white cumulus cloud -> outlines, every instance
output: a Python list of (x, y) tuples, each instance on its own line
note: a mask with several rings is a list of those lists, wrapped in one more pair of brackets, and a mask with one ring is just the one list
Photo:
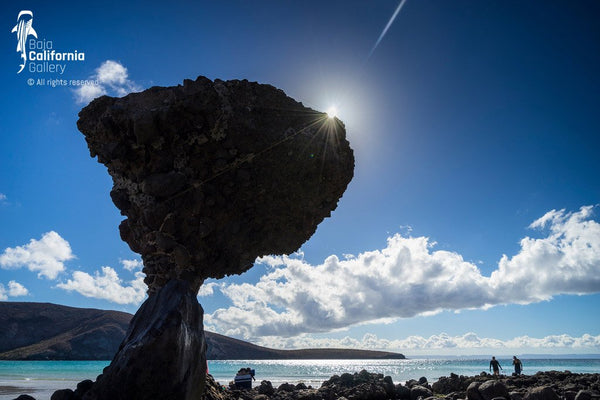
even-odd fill
[(0, 194), (0, 202), (6, 201), (7, 200), (7, 196), (5, 194), (1, 193)]
[(85, 85), (82, 85), (78, 88), (74, 90), (76, 102), (80, 104), (87, 104), (92, 100), (103, 95), (106, 95), (107, 93), (106, 89), (102, 86), (98, 84), (89, 84)]
[(8, 295), (12, 297), (14, 297), (25, 296), (29, 294), (29, 291), (21, 284), (13, 280), (10, 280), (8, 284)]
[(95, 70), (95, 74), (90, 77), (90, 80), (97, 82), (93, 84), (83, 85), (74, 90), (77, 103), (85, 104), (100, 96), (107, 94), (113, 94), (117, 96), (124, 96), (129, 93), (140, 91), (142, 88), (133, 81), (129, 79), (127, 68), (117, 61), (111, 60), (106, 60)]
[(6, 289), (4, 285), (0, 284), (0, 301), (7, 300), (9, 296), (14, 297), (25, 296), (29, 294), (29, 291), (21, 284), (11, 279), (8, 284), (8, 289)]
[(218, 284), (214, 282), (207, 282), (209, 283), (204, 283), (200, 288), (198, 293), (198, 297), (203, 297), (210, 296), (214, 294), (214, 288), (218, 286)]
[(130, 271), (134, 271), (134, 270), (143, 268), (143, 264), (141, 260), (137, 259), (128, 260), (124, 259), (125, 260), (120, 260), (121, 263), (126, 270)]
[[(600, 292), (600, 225), (591, 218), (593, 207), (589, 206), (574, 212), (552, 210), (531, 224), (531, 228), (542, 230), (543, 237), (538, 239), (527, 237), (521, 240), (521, 250), (513, 257), (503, 256), (491, 276), (484, 276), (475, 264), (465, 261), (459, 253), (434, 249), (435, 244), (426, 237), (407, 237), (397, 234), (389, 238), (384, 249), (360, 253), (356, 257), (341, 260), (333, 254), (318, 265), (312, 265), (299, 258), (268, 256), (257, 261), (271, 266), (271, 270), (255, 284), (246, 283), (223, 285), (218, 288), (233, 304), (205, 316), (206, 323), (216, 330), (226, 334), (254, 338), (265, 336), (289, 337), (304, 333), (328, 332), (354, 325), (437, 313), (441, 311), (491, 307), (495, 305), (513, 303), (525, 304), (549, 299), (558, 294), (584, 294)], [(444, 341), (442, 337), (428, 340)]]
[(101, 268), (101, 272), (97, 271), (92, 275), (82, 271), (74, 271), (71, 278), (65, 283), (58, 283), (56, 287), (69, 291), (74, 291), (86, 297), (106, 300), (120, 304), (139, 304), (145, 299), (147, 287), (143, 281), (145, 275), (140, 271), (136, 272), (134, 280), (124, 283), (113, 268), (105, 266)]
[(558, 294), (588, 294), (600, 291), (600, 225), (592, 219), (593, 206), (581, 207), (580, 212), (568, 213), (563, 210), (552, 210), (531, 224), (531, 229), (546, 229), (548, 233), (547, 237), (536, 239), (528, 237), (521, 240), (521, 251), (511, 258), (503, 256), (499, 263), (498, 269), (492, 273), (490, 283), (495, 293), (512, 298), (514, 302), (525, 304), (549, 299)]
[(65, 270), (64, 262), (72, 259), (75, 257), (72, 252), (69, 243), (53, 230), (43, 234), (40, 240), (31, 239), (29, 243), (22, 246), (18, 246), (13, 248), (6, 248), (0, 256), (0, 267), (7, 269), (13, 269), (25, 267), (34, 272), (38, 272), (38, 277), (45, 277), (51, 279), (55, 279), (59, 273)]

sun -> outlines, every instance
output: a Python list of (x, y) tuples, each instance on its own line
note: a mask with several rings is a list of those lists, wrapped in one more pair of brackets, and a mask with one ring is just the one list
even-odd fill
[(326, 112), (329, 119), (333, 119), (337, 117), (338, 113), (337, 109), (335, 106), (331, 106)]

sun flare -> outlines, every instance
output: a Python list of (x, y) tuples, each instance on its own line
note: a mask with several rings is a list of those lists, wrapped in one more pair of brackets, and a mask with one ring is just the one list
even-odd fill
[(326, 111), (328, 118), (332, 119), (337, 117), (338, 113), (337, 108), (334, 106), (332, 106)]

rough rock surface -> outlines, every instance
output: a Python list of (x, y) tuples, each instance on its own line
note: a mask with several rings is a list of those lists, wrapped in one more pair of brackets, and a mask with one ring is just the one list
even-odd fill
[(530, 389), (524, 398), (526, 400), (561, 400), (551, 387), (547, 386), (541, 386)]
[(217, 278), (246, 271), (259, 255), (292, 253), (313, 234), (318, 224), (334, 210), (353, 175), (354, 159), (341, 122), (305, 107), (274, 87), (246, 81), (213, 81), (200, 76), (196, 81), (186, 80), (181, 86), (164, 88), (156, 87), (121, 98), (101, 97), (88, 105), (79, 114), (78, 128), (85, 135), (91, 155), (107, 166), (114, 183), (111, 196), (115, 204), (127, 218), (120, 225), (121, 238), (136, 252), (141, 253), (150, 296), (171, 279), (187, 280), (196, 290), (207, 277)]
[(154, 295), (145, 301), (134, 317), (122, 345), (110, 364), (92, 387), (82, 396), (86, 400), (96, 400), (112, 399), (116, 400), (137, 399), (192, 400), (200, 398), (203, 389), (206, 372), (205, 344), (202, 319), (203, 311), (196, 299), (196, 293), (186, 281), (172, 280)]
[[(580, 387), (580, 393), (586, 393), (590, 400), (600, 400), (600, 374), (575, 374), (549, 371), (534, 375), (505, 378), (493, 380), (491, 375), (487, 374), (472, 377), (464, 376), (442, 377), (431, 386), (443, 391), (434, 390), (433, 397), (426, 381), (409, 380), (403, 385), (399, 383), (394, 386), (392, 379), (379, 374), (363, 371), (359, 373), (347, 374), (332, 377), (319, 388), (301, 387), (290, 384), (284, 384), (285, 390), (264, 390), (268, 386), (265, 382), (251, 390), (224, 390), (213, 381), (208, 382), (217, 386), (209, 393), (219, 393), (213, 397), (208, 396), (205, 400), (310, 400), (354, 399), (359, 400), (392, 399), (411, 400), (413, 393), (420, 392), (417, 398), (444, 400), (472, 399), (474, 394), (482, 399), (478, 389), (482, 385), (485, 393), (490, 394), (495, 390), (504, 396), (494, 397), (509, 400), (515, 400), (512, 394), (540, 393), (544, 392), (552, 398), (554, 394), (562, 398), (566, 392)], [(437, 382), (448, 380), (459, 382), (458, 386), (445, 385), (439, 386)]]
[(503, 382), (496, 380), (488, 380), (480, 385), (478, 388), (479, 393), (480, 393), (483, 400), (491, 400), (495, 398), (501, 397), (505, 399), (510, 399), (509, 393), (507, 387)]
[(202, 326), (203, 312), (195, 297), (206, 277), (217, 278), (246, 271), (258, 256), (291, 253), (312, 236), (318, 224), (334, 210), (353, 175), (354, 158), (342, 123), (305, 107), (274, 87), (245, 81), (213, 81), (200, 76), (196, 81), (187, 80), (178, 87), (154, 88), (120, 98), (102, 97), (93, 101), (79, 113), (78, 128), (85, 136), (91, 156), (106, 166), (113, 179), (112, 200), (126, 218), (120, 225), (121, 236), (132, 250), (141, 254), (149, 297), (132, 320), (126, 336), (112, 362), (83, 397), (87, 400), (120, 399), (188, 400), (201, 398), (206, 374), (206, 343)]
[[(412, 380), (394, 385), (391, 377), (363, 370), (359, 373), (337, 375), (324, 382), (319, 389), (301, 383), (294, 385), (289, 383), (282, 385), (287, 390), (275, 390), (269, 381), (263, 381), (250, 390), (231, 390), (225, 388), (208, 375), (206, 382), (206, 391), (201, 400), (341, 400), (346, 399), (363, 400), (380, 398), (410, 400), (411, 388), (419, 385), (418, 381)], [(516, 377), (502, 377), (497, 380), (504, 384), (509, 391), (510, 397), (505, 400), (514, 400), (529, 392), (551, 390), (560, 398), (567, 399), (566, 393), (572, 393), (577, 396), (581, 396), (581, 400), (600, 400), (600, 374), (575, 374), (568, 372), (547, 371), (528, 376), (524, 375)], [(456, 380), (461, 382), (459, 391), (446, 391), (452, 389), (448, 386), (440, 392), (435, 390), (431, 400), (454, 400), (472, 398), (467, 392), (467, 387), (479, 395), (477, 388), (485, 382), (490, 380), (492, 376), (486, 373), (479, 376), (457, 376)], [(437, 382), (450, 379), (446, 377), (442, 377), (431, 386), (438, 388)], [(395, 391), (391, 390), (395, 385)]]

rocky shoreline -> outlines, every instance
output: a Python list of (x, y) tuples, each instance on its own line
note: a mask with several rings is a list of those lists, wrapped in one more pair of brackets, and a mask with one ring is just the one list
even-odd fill
[[(201, 400), (386, 400), (390, 399), (413, 400), (600, 400), (600, 373), (588, 374), (579, 374), (566, 371), (556, 371), (538, 372), (534, 375), (504, 376), (496, 378), (485, 372), (475, 376), (459, 376), (453, 373), (448, 377), (442, 377), (431, 385), (424, 376), (418, 380), (412, 379), (403, 383), (394, 383), (391, 377), (365, 371), (352, 374), (334, 375), (317, 389), (302, 383), (295, 384), (285, 383), (276, 388), (266, 379), (252, 389), (240, 390), (226, 388), (207, 374), (206, 389)], [(78, 384), (75, 391), (69, 389), (59, 390), (52, 395), (51, 400), (82, 400), (93, 385), (93, 381), (87, 380)], [(21, 395), (14, 400), (36, 400), (33, 396)]]
[(457, 400), (461, 399), (472, 400), (600, 400), (600, 374), (577, 374), (566, 371), (557, 371), (539, 372), (534, 375), (504, 376), (497, 378), (484, 372), (476, 376), (459, 376), (453, 373), (448, 377), (443, 377), (431, 384), (424, 377), (417, 380), (410, 380), (404, 383), (394, 383), (391, 377), (364, 370), (358, 373), (335, 375), (323, 383), (320, 388), (313, 388), (302, 383), (296, 385), (285, 383), (275, 389), (269, 381), (263, 381), (251, 390), (233, 390), (225, 388), (209, 376), (204, 400), (385, 400), (390, 399), (413, 400)]

